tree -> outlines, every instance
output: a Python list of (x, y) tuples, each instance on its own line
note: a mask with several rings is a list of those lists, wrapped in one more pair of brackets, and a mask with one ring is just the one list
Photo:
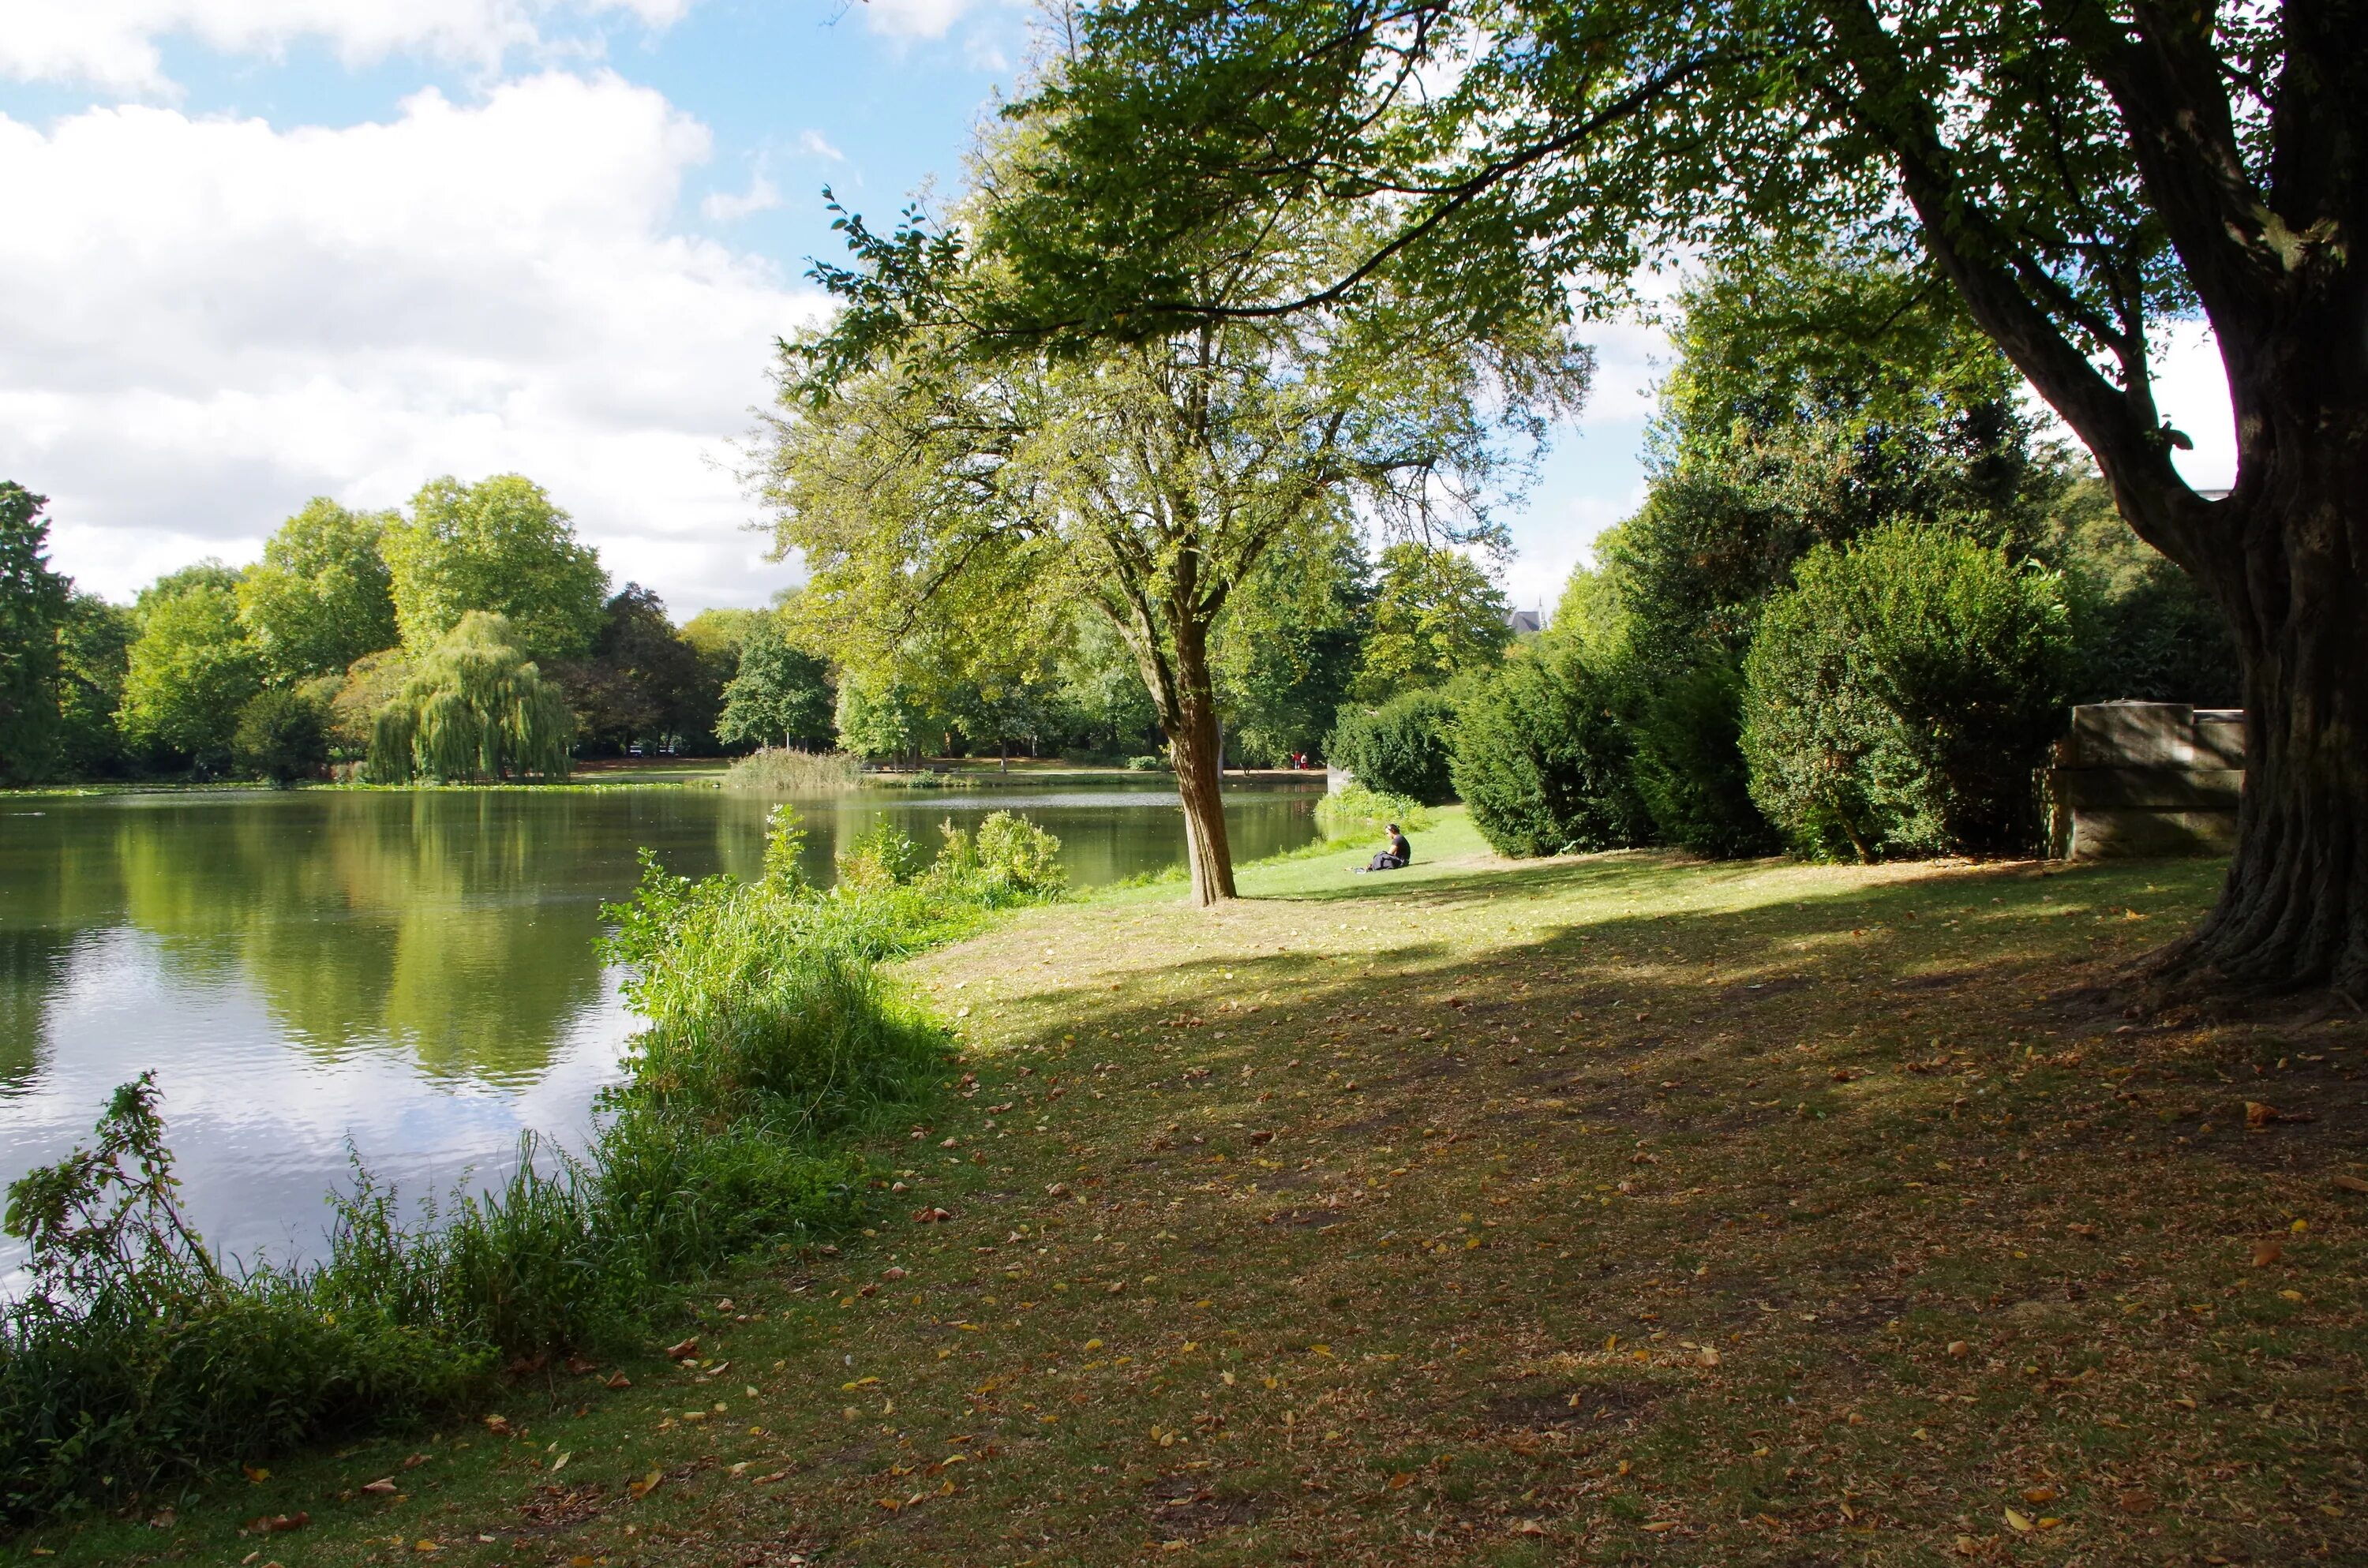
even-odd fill
[(69, 581), (47, 566), (47, 524), (42, 516), (47, 501), (12, 482), (0, 482), (0, 782), (21, 783), (46, 777), (56, 765), (60, 744), (59, 633), (68, 616)]
[(132, 611), (87, 592), (73, 592), (59, 636), (60, 665), (61, 769), (66, 777), (82, 778), (117, 776), (131, 763), (116, 718), (128, 674), (130, 649), (138, 635), (138, 620)]
[(842, 749), (863, 757), (917, 757), (926, 741), (929, 717), (907, 686), (892, 678), (864, 677), (850, 674), (840, 680), (836, 698), (835, 724), (837, 742)]
[(283, 687), (266, 688), (250, 700), (241, 711), (233, 740), (233, 756), (240, 768), (281, 788), (314, 774), (327, 764), (329, 752), (329, 712), (319, 699)]
[(749, 624), (734, 674), (723, 688), (722, 711), (714, 725), (717, 737), (728, 743), (766, 744), (777, 738), (785, 748), (825, 749), (832, 744), (836, 728), (834, 715), (838, 699), (825, 662), (791, 643), (778, 616), (758, 614)]
[(677, 633), (657, 594), (637, 584), (629, 584), (605, 605), (601, 623), (586, 658), (558, 666), (553, 671), (576, 715), (579, 737), (598, 748), (620, 755), (634, 741), (651, 742), (706, 734), (717, 717), (700, 653)]
[(378, 781), (503, 779), (517, 775), (567, 776), (575, 722), (556, 684), (545, 680), (518, 645), (515, 631), (502, 616), (471, 610), (422, 657), (397, 697), (377, 717), (370, 756), (370, 774)]
[(1349, 696), (1373, 621), (1374, 585), (1371, 562), (1349, 518), (1341, 517), (1331, 530), (1280, 542), (1247, 582), (1232, 610), (1217, 655), (1217, 687), (1230, 725), (1226, 749), (1234, 756), (1271, 764), (1295, 754), (1320, 754)]
[(228, 768), (238, 715), (263, 685), (264, 666), (239, 618), (234, 579), (215, 563), (172, 574), (141, 595), (140, 634), (129, 650), (118, 722), (128, 742), (160, 760), (210, 775)]
[(398, 638), (389, 570), (381, 551), (381, 538), (395, 513), (353, 513), (324, 497), (316, 497), (283, 523), (265, 546), (262, 562), (243, 574), (238, 589), (241, 617), (271, 678), (281, 683), (341, 673), (359, 656), (395, 645)]
[(1511, 640), (1506, 597), (1490, 575), (1464, 552), (1414, 541), (1403, 541), (1385, 548), (1381, 556), (1382, 580), (1372, 606), (1372, 620), (1356, 685), (1359, 697), (1377, 702), (1411, 688), (1443, 685), (1460, 675), (1482, 673), (1497, 665)]
[(478, 610), (504, 617), (526, 658), (557, 660), (582, 656), (600, 626), (609, 581), (594, 550), (577, 540), (567, 514), (554, 506), (543, 489), (518, 474), (503, 474), (467, 486), (448, 476), (428, 482), (414, 497), (409, 517), (396, 517), (384, 526), (381, 547), (391, 573), (391, 592), (404, 645), (416, 656), (440, 641), (468, 613)]
[(1627, 738), (1610, 709), (1606, 683), (1565, 652), (1551, 647), (1526, 650), (1482, 682), (1464, 706), (1453, 733), (1452, 781), (1482, 835), (1502, 855), (1533, 857), (1625, 846), (1640, 842), (1650, 824), (1632, 783)]
[(1416, 687), (1370, 710), (1353, 706), (1343, 709), (1326, 744), (1328, 760), (1372, 790), (1430, 804), (1441, 804), (1456, 798), (1452, 771), (1458, 709), (1446, 694), (1433, 688)]
[[(1083, 12), (1064, 73), (1008, 113), (1038, 129), (1025, 197), (983, 215), (966, 240), (915, 219), (885, 237), (851, 223), (885, 261), (839, 330), (841, 362), (919, 319), (964, 319), (982, 338), (1043, 347), (1137, 340), (1239, 313), (1203, 258), (1238, 251), (1294, 210), (1357, 197), (1383, 216), (1384, 233), (1281, 306), (1325, 312), (1392, 286), (1473, 319), (1528, 298), (1616, 308), (1644, 256), (1691, 247), (1729, 256), (1814, 240), (1900, 259), (1943, 284), (2089, 449), (2130, 526), (2196, 580), (2232, 623), (2244, 668), (2248, 765), (2238, 845), (2220, 902), (2196, 932), (2159, 959), (2177, 984), (2368, 987), (2368, 301), (2360, 234), (2368, 222), (2368, 14), (2356, 0), (2224, 7), (2077, 0), (1784, 0), (1736, 9), (1674, 0), (1547, 0), (1509, 13), (1468, 0), (1128, 0)], [(2171, 461), (2189, 438), (2161, 419), (2149, 363), (2166, 319), (2200, 316), (2216, 335), (2235, 415), (2238, 472), (2226, 497), (2198, 494)]]
[[(784, 401), (775, 423), (767, 496), (779, 512), (778, 548), (802, 550), (813, 574), (805, 605), (851, 662), (883, 661), (916, 619), (969, 629), (971, 642), (1043, 643), (1078, 608), (1103, 615), (1127, 643), (1166, 734), (1183, 806), (1193, 899), (1205, 905), (1235, 895), (1221, 792), (1219, 710), (1212, 654), (1236, 592), (1281, 541), (1325, 528), (1351, 503), (1442, 540), (1492, 538), (1484, 498), (1505, 467), (1504, 433), (1543, 439), (1544, 419), (1581, 398), (1592, 360), (1553, 324), (1518, 310), (1474, 327), (1406, 311), (1400, 300), (1376, 293), (1350, 312), (1261, 315), (1363, 243), (1339, 214), (1312, 208), (1232, 253), (1201, 257), (1238, 310), (1223, 319), (1067, 358), (1018, 351), (982, 360), (958, 329), (922, 326), (890, 341), (810, 335), (785, 346)], [(859, 333), (863, 303), (904, 262), (856, 228), (854, 269), (825, 272)], [(1023, 135), (988, 148), (972, 205), (982, 222), (1010, 201), (1026, 199)]]
[(378, 715), (397, 698), (413, 676), (416, 662), (399, 648), (389, 648), (361, 656), (347, 668), (329, 699), (328, 739), (334, 756), (347, 761), (366, 759), (371, 746)]

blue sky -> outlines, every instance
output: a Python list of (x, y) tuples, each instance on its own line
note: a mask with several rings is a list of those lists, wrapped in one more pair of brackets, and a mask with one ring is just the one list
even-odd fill
[[(276, 523), (317, 493), (359, 506), (396, 506), (429, 476), (521, 471), (548, 486), (617, 575), (654, 585), (680, 617), (708, 605), (759, 603), (795, 572), (767, 561), (733, 467), (754, 405), (765, 400), (769, 340), (819, 311), (806, 258), (837, 254), (820, 188), (880, 219), (928, 182), (954, 187), (973, 130), (1027, 60), (1029, 10), (999, 0), (875, 0), (869, 5), (733, 0), (13, 0), (0, 47), (0, 472), (52, 496), (54, 560), (88, 586), (122, 598), (156, 574), (204, 555), (250, 561)], [(1528, 504), (1515, 513), (1508, 585), (1518, 604), (1546, 606), (1591, 537), (1641, 495), (1640, 446), (1662, 339), (1627, 323), (1595, 330), (1600, 373), (1590, 408), (1559, 440)], [(2183, 345), (2166, 405), (2200, 440), (2189, 472), (2214, 483), (2225, 426), (2201, 340)]]

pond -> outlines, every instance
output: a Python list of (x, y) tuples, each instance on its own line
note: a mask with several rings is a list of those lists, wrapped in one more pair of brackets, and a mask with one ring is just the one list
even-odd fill
[[(700, 788), (168, 793), (82, 799), (0, 797), (0, 1183), (58, 1158), (88, 1131), (113, 1087), (154, 1069), (191, 1217), (211, 1243), (237, 1256), (312, 1255), (324, 1238), (323, 1193), (346, 1180), (348, 1147), (413, 1201), (502, 1168), (529, 1128), (578, 1144), (634, 1023), (597, 952), (600, 905), (630, 893), (643, 846), (679, 875), (757, 874), (769, 799)], [(826, 882), (836, 846), (885, 819), (930, 846), (942, 820), (971, 828), (991, 810), (1017, 810), (1060, 836), (1073, 885), (1092, 886), (1181, 863), (1184, 834), (1172, 789), (1047, 787), (1013, 784), (927, 791), (875, 790), (796, 802), (808, 818), (808, 873)], [(1319, 788), (1229, 789), (1228, 819), (1236, 858), (1247, 860), (1308, 842)], [(21, 1262), (20, 1244), (0, 1241), (0, 1278)]]

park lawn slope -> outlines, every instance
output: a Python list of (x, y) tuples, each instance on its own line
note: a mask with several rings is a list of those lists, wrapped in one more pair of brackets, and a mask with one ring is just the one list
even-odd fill
[[(685, 1305), (686, 1360), (522, 1378), (501, 1421), (303, 1460), (148, 1525), (63, 1527), (21, 1540), (73, 1561), (548, 1563), (1702, 1562), (2288, 1562), (2368, 1555), (2361, 1460), (2364, 1058), (2361, 1021), (2123, 1023), (2089, 989), (2198, 915), (2219, 879), (2214, 865), (1805, 867), (1628, 854), (1506, 863), (1448, 812), (1402, 874), (1349, 875), (1360, 849), (1247, 869), (1243, 903), (1201, 914), (1159, 886), (1034, 910), (905, 968), (966, 1051), (950, 1110), (876, 1153), (898, 1180), (860, 1246), (786, 1260)], [(302, 1510), (305, 1528), (241, 1539), (239, 1521)]]

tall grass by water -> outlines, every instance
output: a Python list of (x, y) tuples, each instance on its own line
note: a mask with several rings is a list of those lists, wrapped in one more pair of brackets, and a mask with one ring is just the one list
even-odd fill
[(862, 1220), (876, 1181), (854, 1143), (939, 1093), (950, 1058), (944, 1028), (876, 967), (879, 960), (967, 933), (996, 909), (1059, 895), (1058, 840), (1011, 813), (994, 813), (971, 835), (948, 825), (933, 856), (885, 825), (849, 845), (826, 892), (799, 878), (797, 814), (777, 808), (760, 879), (668, 877), (648, 856), (635, 897), (612, 908), (609, 956), (630, 966), (629, 1000), (645, 1019), (589, 1147), (576, 1153), (529, 1142), (507, 1181), (404, 1221), (390, 1191), (357, 1162), (351, 1190), (335, 1197), (327, 1256), (315, 1264), (223, 1266), (180, 1213), (165, 1124), (150, 1076), (117, 1090), (89, 1146), (11, 1185), (5, 1225), (29, 1244), (28, 1290), (0, 1310), (0, 1520), (21, 1520), (88, 1501), (123, 1502), (187, 1491), (214, 1470), (293, 1445), (412, 1422), (557, 1356), (642, 1344), (669, 1291), (759, 1249), (825, 1241)]
[(843, 793), (858, 788), (863, 779), (860, 759), (842, 752), (815, 753), (783, 747), (761, 747), (757, 751), (734, 762), (726, 771), (723, 786), (728, 790), (793, 795), (821, 795)]

